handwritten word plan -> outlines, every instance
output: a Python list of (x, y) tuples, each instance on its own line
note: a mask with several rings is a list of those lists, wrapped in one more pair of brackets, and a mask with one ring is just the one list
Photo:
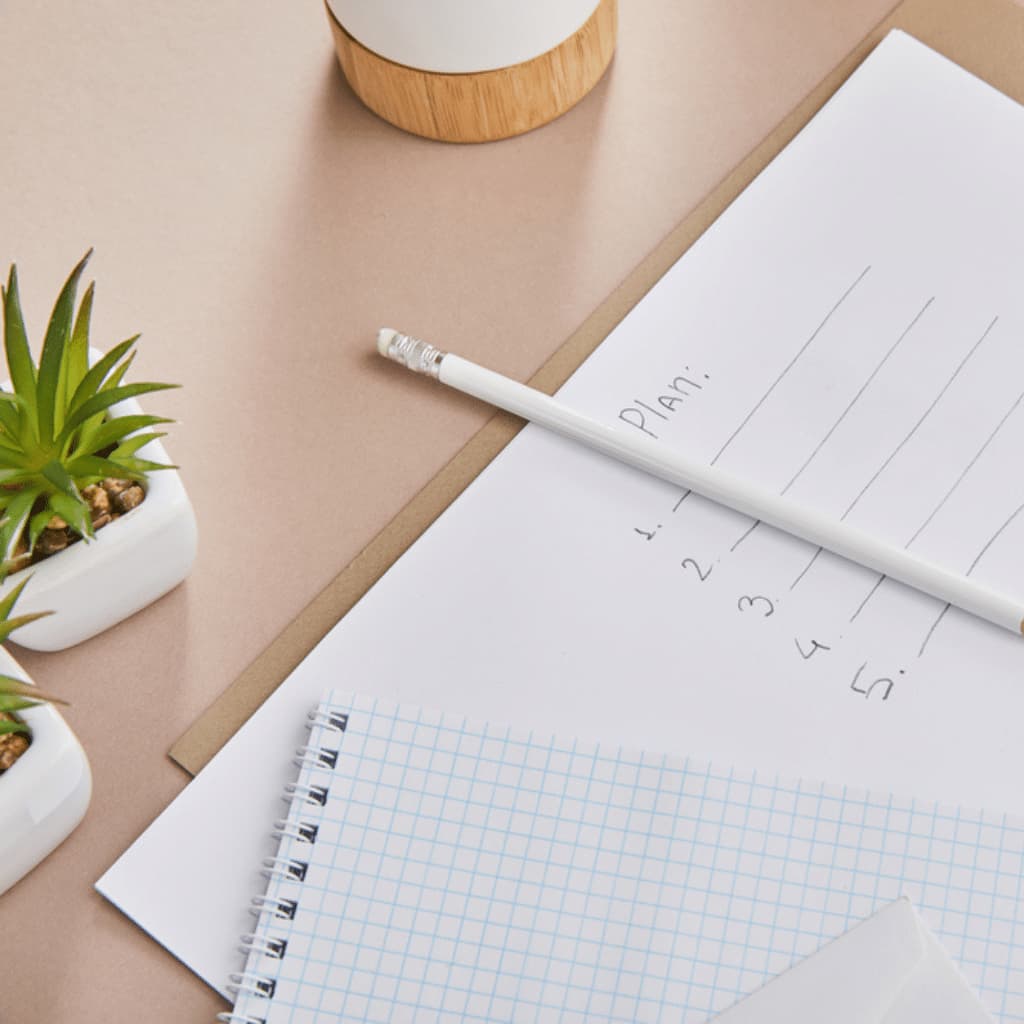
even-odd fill
[[(719, 764), (1018, 814), (1024, 807), (1024, 640), (784, 534), (534, 427), (527, 427), (320, 645), (104, 881), (105, 891), (155, 935), (174, 932), (178, 955), (220, 984), (252, 879), (240, 878), (237, 865), (255, 863), (299, 734), (281, 728), (333, 686), (607, 743), (669, 751)], [(1006, 592), (1024, 592), (1024, 109), (907, 35), (890, 34), (806, 128), (642, 300), (560, 392), (566, 401), (605, 422), (689, 452)], [(187, 831), (196, 855), (169, 866), (161, 854)], [(210, 808), (238, 807), (230, 820)]]

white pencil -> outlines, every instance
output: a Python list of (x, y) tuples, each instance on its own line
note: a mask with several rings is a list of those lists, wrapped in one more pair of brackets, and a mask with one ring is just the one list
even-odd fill
[(754, 485), (740, 477), (692, 459), (652, 439), (611, 428), (572, 409), (552, 397), (412, 337), (384, 327), (378, 334), (378, 351), (387, 358), (449, 386), (582, 443), (605, 454), (841, 556), (1016, 633), (1024, 633), (1024, 601), (995, 592), (964, 575), (943, 568), (804, 505)]

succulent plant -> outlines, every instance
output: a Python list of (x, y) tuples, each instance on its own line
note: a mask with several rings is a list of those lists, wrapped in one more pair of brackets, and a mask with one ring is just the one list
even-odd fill
[[(59, 703), (65, 702), (41, 692), (35, 687), (11, 676), (0, 674), (0, 711), (12, 717), (0, 717), (0, 735), (30, 732), (25, 724), (13, 716), (15, 712), (35, 706), (45, 701)], [(46, 611), (10, 617), (15, 605), (28, 580), (24, 579), (0, 601), (0, 643), (5, 642), (16, 629), (51, 613)]]
[(132, 361), (138, 334), (115, 346), (93, 365), (89, 366), (89, 334), (95, 284), (89, 284), (76, 311), (76, 292), (91, 250), (72, 271), (55, 302), (37, 365), (31, 354), (19, 297), (16, 265), (11, 266), (6, 288), (1, 287), (4, 327), (4, 344), (12, 391), (0, 393), (0, 533), (0, 561), (9, 568), (22, 538), (29, 553), (44, 528), (57, 516), (85, 539), (94, 535), (88, 502), (81, 495), (82, 488), (109, 477), (143, 482), (149, 472), (170, 467), (137, 457), (136, 453), (144, 444), (164, 434), (152, 432), (151, 427), (172, 421), (152, 415), (114, 415), (110, 407), (133, 396), (177, 386), (160, 383), (122, 383)]

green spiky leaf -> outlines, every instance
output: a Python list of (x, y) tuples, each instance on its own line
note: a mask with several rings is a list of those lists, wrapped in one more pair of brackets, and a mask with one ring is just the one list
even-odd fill
[(55, 432), (60, 432), (74, 392), (88, 371), (88, 346), (91, 315), (95, 289), (94, 283), (90, 283), (83, 296), (70, 337), (66, 357), (61, 361), (54, 426)]
[(94, 536), (89, 507), (81, 498), (73, 498), (64, 493), (56, 493), (49, 496), (49, 504), (56, 514), (62, 518), (77, 532), (84, 537), (90, 537)]
[(52, 460), (42, 468), (41, 473), (44, 478), (56, 488), (58, 492), (76, 501), (82, 501), (81, 496), (73, 478), (62, 463), (57, 460)]
[[(27, 578), (22, 580), (7, 593), (0, 601), (0, 620), (4, 620), (8, 619), (23, 591), (28, 582)], [(0, 684), (4, 681), (9, 681), (11, 677), (0, 675)]]
[(33, 550), (42, 532), (53, 518), (52, 508), (47, 507), (31, 516), (29, 523), (28, 546), (29, 550)]
[(130, 472), (119, 462), (115, 462), (99, 456), (82, 455), (74, 457), (68, 464), (69, 471), (76, 479), (97, 482), (109, 477), (119, 477), (123, 479), (134, 479)]
[(36, 397), (36, 373), (29, 346), (26, 327), (21, 309), (16, 266), (12, 265), (9, 274), (8, 283), (3, 295), (4, 315), (4, 339), (6, 358), (14, 391), (22, 398), (29, 412), (30, 417), (34, 417)]
[[(130, 456), (118, 457), (117, 461), (96, 456), (78, 456), (69, 463), (69, 468), (76, 478), (98, 481), (111, 476), (143, 483), (148, 472), (172, 467), (150, 462), (145, 462)], [(137, 465), (143, 463), (142, 468)]]
[(163, 417), (143, 414), (121, 416), (102, 423), (92, 435), (90, 449), (99, 451), (123, 441), (129, 434), (154, 426), (174, 422)]
[(88, 369), (73, 393), (68, 406), (69, 410), (75, 410), (96, 393), (115, 365), (131, 351), (132, 347), (140, 336), (136, 335), (118, 344), (97, 361), (93, 366)]
[(15, 442), (0, 434), (0, 450), (10, 453), (6, 461), (21, 468), (27, 467), (27, 460), (21, 447)]
[(46, 446), (50, 444), (54, 435), (55, 419), (61, 370), (69, 355), (69, 347), (78, 283), (91, 254), (91, 249), (71, 272), (60, 293), (54, 307), (47, 329), (37, 372), (36, 390), (38, 437), (41, 445)]
[(0, 644), (6, 641), (14, 631), (33, 622), (53, 614), (50, 610), (40, 612), (30, 613), (3, 621), (0, 621)]
[[(11, 676), (0, 674), (0, 713), (14, 717), (0, 719), (0, 735), (19, 734), (29, 734), (30, 730), (25, 722), (16, 717), (16, 712), (30, 709), (46, 702), (65, 704), (63, 700), (43, 692), (34, 686)], [(24, 616), (20, 622), (4, 619), (0, 621), (5, 637), (26, 620), (39, 618), (38, 614), (30, 616)], [(22, 583), (16, 589), (15, 600), (23, 587)], [(3, 603), (9, 607), (14, 604), (6, 599)]]
[(12, 695), (0, 694), (0, 712), (12, 713), (21, 710), (32, 707), (37, 706), (40, 702)]
[(24, 406), (24, 400), (19, 396), (13, 393), (0, 390), (0, 434), (5, 434), (11, 437), (16, 437), (21, 425), (18, 406)]
[(0, 557), (5, 561), (12, 559), (19, 539), (32, 512), (33, 507), (40, 494), (40, 490), (28, 488), (18, 491), (6, 506), (5, 511), (6, 517), (0, 528)]
[(180, 468), (173, 464), (162, 464), (132, 456), (119, 456), (117, 461), (129, 478), (140, 480), (144, 479), (148, 474), (162, 470)]
[(153, 392), (178, 387), (178, 385), (159, 383), (137, 383), (101, 391), (78, 407), (69, 417), (58, 440), (62, 443), (72, 431), (93, 416), (107, 411), (112, 406), (126, 399)]
[[(111, 454), (111, 459), (120, 460), (132, 456), (144, 446), (166, 436), (166, 432), (151, 432), (131, 436), (116, 447)], [(149, 462), (150, 466), (156, 468), (159, 464)], [(159, 468), (173, 468), (169, 466), (159, 466)]]
[(5, 674), (0, 674), (0, 694), (16, 695), (29, 698), (37, 702), (46, 702), (67, 705), (67, 701), (53, 695), (42, 692), (37, 687), (22, 680)]

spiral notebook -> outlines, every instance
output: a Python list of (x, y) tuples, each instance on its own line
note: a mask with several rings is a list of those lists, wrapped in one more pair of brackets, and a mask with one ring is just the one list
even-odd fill
[(900, 896), (907, 896), (999, 1020), (1024, 1020), (1024, 823), (897, 797), (708, 766), (682, 759), (474, 723), (456, 715), (332, 691), (313, 713), (309, 745), (300, 751), (298, 780), (287, 788), (291, 812), (275, 825), (280, 848), (264, 865), (268, 889), (253, 900), (257, 914), (244, 971), (231, 978), (236, 1007), (221, 1020), (251, 1024), (323, 1024), (327, 1022), (454, 1021), (563, 1022), (705, 1021)]

